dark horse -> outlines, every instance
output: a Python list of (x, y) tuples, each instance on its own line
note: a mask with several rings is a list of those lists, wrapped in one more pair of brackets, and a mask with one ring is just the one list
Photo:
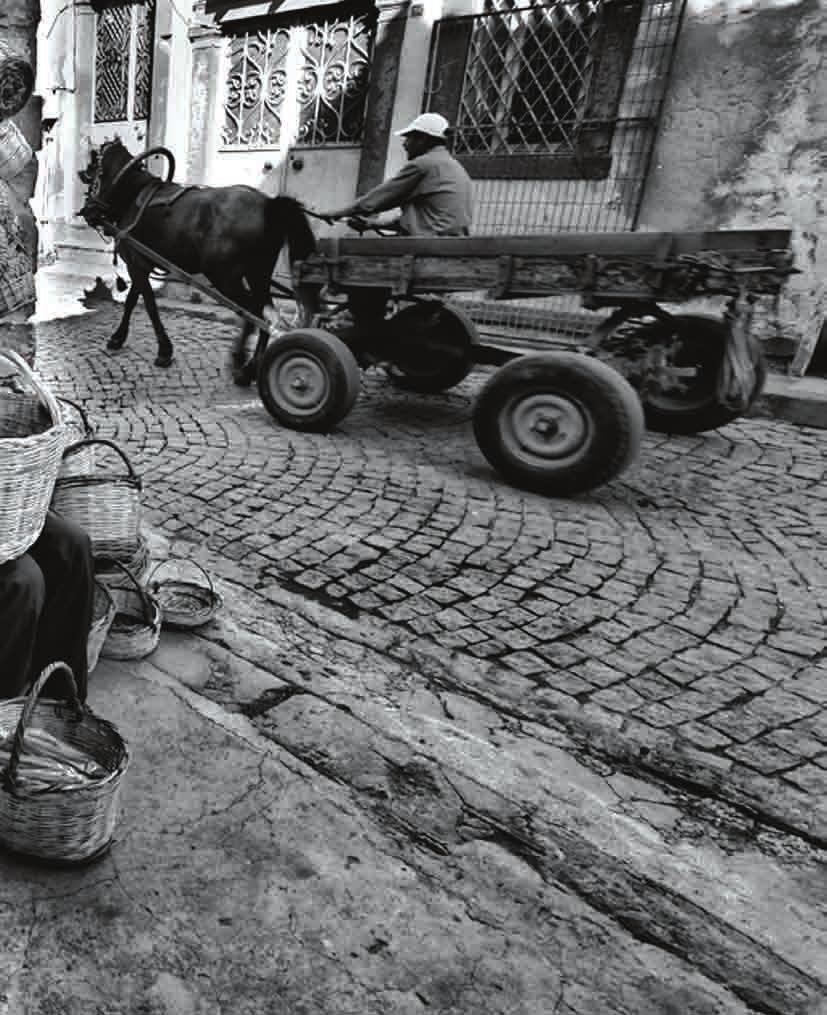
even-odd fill
[[(286, 241), (291, 264), (306, 257), (316, 248), (315, 237), (300, 203), (286, 196), (269, 197), (246, 184), (226, 187), (186, 186), (161, 180), (138, 162), (127, 169), (134, 157), (118, 139), (104, 143), (99, 151), (93, 149), (89, 166), (78, 174), (89, 190), (81, 214), (90, 225), (116, 237), (116, 250), (127, 266), (131, 282), (120, 324), (107, 343), (109, 349), (121, 349), (127, 337), (130, 317), (141, 294), (158, 342), (156, 366), (168, 367), (173, 359), (173, 346), (162, 324), (150, 281), (150, 273), (157, 264), (125, 242), (117, 242), (117, 231), (124, 231), (190, 275), (204, 275), (217, 290), (260, 318), (271, 299), (270, 280), (279, 254)], [(255, 325), (246, 321), (233, 350), (236, 381), (249, 384), (255, 375), (257, 360), (267, 344), (268, 332), (260, 329), (255, 355), (248, 363), (245, 345)]]

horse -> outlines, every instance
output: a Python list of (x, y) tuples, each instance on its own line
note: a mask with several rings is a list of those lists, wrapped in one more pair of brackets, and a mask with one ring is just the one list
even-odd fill
[[(127, 338), (131, 315), (141, 295), (154, 329), (157, 343), (156, 367), (169, 367), (173, 360), (173, 345), (161, 321), (149, 275), (158, 264), (129, 245), (130, 235), (184, 272), (206, 277), (215, 289), (260, 318), (271, 301), (271, 276), (280, 253), (286, 242), (290, 265), (314, 252), (317, 242), (301, 203), (281, 194), (271, 198), (251, 186), (187, 186), (164, 180), (148, 171), (117, 137), (91, 152), (88, 167), (77, 174), (88, 189), (81, 215), (91, 227), (116, 238), (116, 251), (126, 265), (131, 282), (120, 323), (106, 344), (109, 350), (121, 349)], [(269, 332), (261, 328), (253, 358), (247, 359), (247, 338), (256, 327), (246, 320), (232, 352), (235, 381), (247, 385), (255, 378), (258, 361), (266, 346)], [(169, 158), (171, 177), (175, 162), (166, 149), (158, 149)]]

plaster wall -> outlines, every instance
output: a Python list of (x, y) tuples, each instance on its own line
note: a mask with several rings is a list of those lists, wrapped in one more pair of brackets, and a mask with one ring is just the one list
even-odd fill
[(791, 371), (799, 374), (805, 369), (827, 311), (827, 221), (824, 214), (827, 161), (827, 90), (825, 86), (827, 26), (827, 8), (817, 0), (742, 0), (738, 3), (689, 0), (642, 210), (641, 228), (659, 229), (792, 228), (796, 266), (802, 273), (791, 278), (769, 327), (799, 343)]

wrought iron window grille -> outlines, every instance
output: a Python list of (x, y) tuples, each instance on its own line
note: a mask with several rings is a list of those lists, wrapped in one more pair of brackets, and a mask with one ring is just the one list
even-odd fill
[(93, 117), (95, 124), (145, 119), (149, 114), (151, 87), (155, 0), (120, 0), (116, 3), (101, 3), (96, 6), (96, 37), (94, 67), (94, 106)]
[(362, 136), (375, 28), (375, 8), (368, 11), (337, 12), (338, 16), (320, 21), (269, 19), (266, 24), (250, 25), (229, 35), (229, 68), (226, 80), (222, 147), (251, 150), (280, 146), (286, 133), (289, 143), (310, 147), (359, 144)]
[(558, 0), (520, 7), (507, 0), (488, 0), (488, 10), (481, 14), (439, 20), (435, 23), (423, 108), (443, 113), (454, 125), (454, 152), (474, 176), (482, 178), (605, 178), (611, 168), (611, 144), (626, 73), (642, 13), (643, 0)]

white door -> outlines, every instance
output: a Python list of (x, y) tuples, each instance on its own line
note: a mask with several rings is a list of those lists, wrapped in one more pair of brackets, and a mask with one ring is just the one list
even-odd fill
[(96, 147), (117, 134), (133, 155), (145, 150), (151, 94), (151, 77), (155, 0), (132, 0), (126, 4), (103, 9), (95, 17), (95, 53), (93, 73), (93, 105), (90, 134), (91, 144)]
[(310, 207), (330, 207), (347, 203), (354, 198), (359, 165), (376, 15), (373, 3), (298, 12), (287, 19), (278, 17), (234, 30), (224, 25), (228, 38), (222, 138), (211, 182), (226, 184), (242, 182), (258, 183), (265, 161), (273, 166), (267, 190), (296, 196)]

